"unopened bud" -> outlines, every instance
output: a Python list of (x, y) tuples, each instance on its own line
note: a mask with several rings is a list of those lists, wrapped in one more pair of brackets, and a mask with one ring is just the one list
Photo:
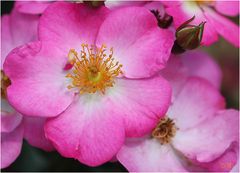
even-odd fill
[(193, 17), (181, 25), (176, 31), (176, 43), (182, 48), (186, 50), (191, 50), (197, 48), (200, 44), (202, 39), (204, 27), (204, 24), (207, 22), (202, 22), (198, 25), (197, 26), (188, 24), (195, 18), (195, 16)]

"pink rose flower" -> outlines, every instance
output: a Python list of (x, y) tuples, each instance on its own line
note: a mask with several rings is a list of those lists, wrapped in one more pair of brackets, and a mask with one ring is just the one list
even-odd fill
[(19, 155), (21, 151), (22, 146), (23, 138), (26, 139), (29, 144), (35, 147), (40, 148), (46, 151), (51, 151), (54, 149), (50, 142), (46, 139), (44, 134), (43, 127), (45, 120), (45, 118), (41, 118), (35, 117), (34, 118), (28, 117), (24, 117), (10, 106), (6, 99), (2, 98), (1, 99), (1, 169), (8, 167), (8, 166), (14, 162)]
[[(146, 9), (141, 7), (129, 7), (110, 12), (104, 7), (96, 9), (89, 8), (83, 4), (57, 2), (49, 6), (44, 12), (39, 23), (39, 42), (29, 43), (12, 51), (9, 55), (4, 65), (5, 72), (12, 79), (12, 85), (8, 87), (8, 97), (11, 104), (20, 112), (27, 115), (50, 117), (45, 124), (45, 132), (48, 139), (53, 143), (55, 147), (63, 156), (77, 159), (81, 162), (91, 166), (99, 165), (109, 160), (115, 155), (122, 145), (125, 137), (140, 136), (145, 134), (156, 125), (158, 119), (166, 113), (171, 97), (171, 89), (167, 81), (155, 73), (164, 67), (169, 57), (174, 38), (172, 31), (157, 28), (156, 18)], [(66, 69), (66, 64), (71, 65)]]
[[(193, 171), (230, 171), (237, 162), (238, 154), (238, 121), (239, 111), (231, 109), (225, 109), (225, 103), (223, 98), (217, 89), (219, 82), (218, 68), (210, 58), (203, 56), (203, 62), (208, 66), (204, 68), (204, 63), (199, 63), (202, 61), (201, 56), (193, 56), (195, 54), (200, 55), (200, 52), (192, 52), (191, 59), (189, 55), (180, 55), (183, 57), (171, 57), (168, 66), (160, 73), (167, 79), (168, 79), (173, 87), (173, 102), (164, 118), (160, 119), (159, 123), (153, 131), (151, 136), (150, 134), (140, 138), (128, 138), (124, 145), (117, 155), (117, 159), (130, 171), (155, 171), (159, 172), (170, 171), (178, 172)], [(209, 70), (209, 77), (203, 72), (211, 66), (213, 70)], [(189, 64), (195, 66), (196, 72), (193, 73), (192, 68)], [(188, 64), (186, 64), (186, 59), (188, 59)], [(215, 78), (218, 80), (210, 80)], [(194, 65), (195, 61), (197, 65)]]
[[(17, 158), (20, 153), (22, 145), (23, 138), (25, 138), (31, 145), (42, 149), (48, 151), (52, 151), (53, 147), (50, 143), (45, 137), (43, 129), (45, 118), (38, 118), (24, 117), (19, 113), (9, 104), (7, 99), (6, 88), (10, 83), (9, 79), (1, 71), (1, 169), (5, 168), (11, 164)], [(37, 37), (37, 26), (39, 18), (37, 15), (29, 15), (20, 13), (15, 6), (10, 15), (6, 15), (2, 16), (1, 27), (2, 42), (1, 57), (1, 70), (7, 54), (16, 47), (36, 39)]]
[(239, 14), (239, 2), (237, 1), (182, 1), (170, 2), (164, 1), (162, 2), (166, 7), (166, 12), (173, 17), (174, 24), (176, 28), (186, 21), (195, 16), (195, 20), (190, 23), (197, 25), (202, 22), (206, 21), (204, 28), (202, 43), (205, 45), (210, 45), (218, 40), (218, 35), (220, 35), (232, 44), (237, 47), (239, 46), (239, 38), (238, 40), (239, 27), (235, 24), (222, 15), (231, 16), (235, 16)]

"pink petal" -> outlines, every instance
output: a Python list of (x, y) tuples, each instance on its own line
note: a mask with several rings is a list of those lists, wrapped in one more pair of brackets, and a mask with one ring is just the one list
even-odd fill
[(235, 142), (218, 158), (213, 161), (204, 163), (199, 163), (200, 166), (205, 168), (209, 171), (214, 172), (228, 172), (232, 170), (235, 164), (237, 166), (238, 157), (238, 153), (239, 147), (237, 142)]
[[(209, 116), (204, 121), (200, 122), (193, 127), (188, 129), (182, 129), (180, 128), (177, 132), (173, 142), (174, 147), (180, 151), (186, 156), (191, 159), (195, 159), (200, 162), (209, 162), (214, 160), (221, 156), (224, 152), (231, 144), (233, 142), (238, 140), (239, 134), (238, 130), (239, 126), (238, 124), (239, 118), (239, 112), (235, 110), (225, 110), (217, 112), (213, 117), (207, 112), (205, 113)], [(193, 113), (192, 116), (196, 116)], [(181, 118), (185, 118), (181, 116)], [(182, 116), (182, 110), (181, 113)]]
[(211, 83), (217, 88), (219, 89), (221, 85), (221, 81), (222, 75), (221, 70), (218, 64), (214, 61), (212, 57), (211, 57), (206, 53), (199, 51), (191, 51), (193, 52), (188, 52), (183, 54), (181, 57), (185, 67), (187, 67), (189, 76), (196, 76), (201, 77), (207, 80)]
[(187, 79), (188, 75), (188, 70), (183, 64), (182, 60), (180, 56), (175, 56), (177, 55), (172, 54), (167, 64), (166, 68), (160, 71), (160, 73), (170, 84), (171, 85), (173, 94), (172, 95), (172, 101), (174, 101), (181, 90), (183, 86)]
[(125, 76), (134, 78), (138, 77), (148, 77), (153, 75), (157, 71), (165, 66), (170, 54), (174, 39), (173, 33), (169, 30), (160, 29), (157, 25), (157, 22), (153, 14), (147, 9), (143, 7), (127, 7), (116, 10), (109, 14), (109, 15), (103, 23), (99, 31), (96, 44), (98, 45), (105, 44), (109, 47), (113, 47), (114, 56), (123, 66), (123, 71)]
[(46, 123), (45, 128), (46, 136), (53, 144), (60, 154), (66, 157), (74, 158), (87, 165), (92, 166), (96, 166), (108, 161), (115, 155), (122, 145), (124, 141), (124, 126), (122, 118), (119, 116), (114, 116), (113, 112), (115, 111), (113, 106), (108, 98), (97, 95), (84, 95), (79, 98), (76, 98), (75, 102), (63, 113), (59, 116), (55, 118), (49, 119)]
[(22, 144), (23, 138), (23, 125), (21, 124), (13, 131), (9, 133), (1, 133), (1, 169), (7, 167), (14, 162), (19, 155), (21, 151)]
[(239, 37), (238, 39), (239, 31), (239, 26), (238, 26), (232, 22), (228, 19), (220, 15), (212, 10), (213, 9), (208, 8), (204, 8), (204, 13), (209, 23), (215, 28), (216, 28), (216, 31), (228, 41), (232, 44), (237, 47), (239, 47)]
[(132, 137), (141, 136), (147, 134), (155, 127), (158, 122), (160, 118), (164, 116), (170, 104), (171, 96), (171, 88), (168, 82), (160, 76), (156, 76), (148, 79), (134, 80), (130, 80), (124, 79), (126, 80), (119, 79), (116, 85), (116, 89), (110, 97), (113, 103), (115, 110), (115, 116), (120, 116), (124, 118), (126, 132), (126, 136)]
[(182, 130), (184, 130), (195, 126), (208, 118), (213, 116), (218, 109), (223, 109), (225, 105), (224, 99), (220, 94), (218, 90), (207, 81), (201, 78), (194, 77), (190, 77), (187, 81), (178, 95), (168, 112), (167, 115), (174, 119), (178, 127)]
[(24, 126), (24, 139), (26, 139), (30, 145), (40, 148), (46, 151), (53, 151), (54, 149), (51, 143), (46, 139), (44, 131), (44, 124), (46, 120), (45, 118), (31, 117), (29, 117), (25, 116), (23, 120)]
[(136, 139), (133, 138), (126, 141), (126, 143), (121, 149), (118, 153), (117, 156), (118, 160), (122, 163), (124, 167), (126, 167), (128, 171), (133, 172), (166, 172), (164, 171), (171, 172), (184, 172), (186, 171), (181, 162), (181, 158), (178, 157), (171, 146), (169, 145), (161, 145), (159, 141), (150, 138)]
[(161, 2), (165, 7), (166, 8), (172, 7), (179, 6), (183, 3), (179, 0), (180, 1), (161, 1)]
[(69, 49), (80, 49), (82, 43), (89, 44), (93, 44), (95, 40), (100, 26), (102, 22), (107, 14), (108, 10), (104, 7), (99, 8), (97, 9), (91, 8), (84, 4), (80, 3), (59, 2), (55, 2), (49, 6), (43, 14), (40, 20), (39, 25), (39, 36), (40, 40), (48, 41), (52, 42), (64, 51), (67, 56)]
[(239, 14), (239, 1), (225, 1), (217, 0), (214, 4), (215, 9), (219, 12), (225, 15), (231, 16), (235, 16)]
[(51, 2), (47, 2), (41, 1), (43, 2), (31, 1), (16, 1), (15, 4), (15, 6), (19, 12), (29, 14), (34, 14), (32, 15), (37, 14), (35, 15), (39, 14), (42, 14), (46, 8), (50, 5)]
[(1, 37), (2, 41), (1, 48), (1, 70), (5, 59), (7, 55), (10, 51), (16, 47), (26, 43), (37, 39), (37, 28), (39, 17), (34, 15), (30, 15), (19, 13), (16, 8), (14, 8), (10, 15), (5, 15), (2, 17), (1, 26)]
[(35, 43), (30, 43), (21, 47), (19, 47), (10, 53), (5, 62), (4, 66), (4, 70), (7, 76), (10, 76), (12, 84), (8, 88), (8, 100), (10, 104), (20, 112), (27, 115), (34, 116), (55, 116), (65, 110), (68, 105), (72, 102), (73, 95), (74, 93), (70, 92), (67, 88), (67, 84), (65, 74), (63, 70), (66, 60), (66, 58), (60, 49), (56, 49), (53, 45), (47, 43), (41, 44), (41, 42), (33, 42)]
[(21, 123), (22, 119), (22, 115), (16, 112), (14, 113), (9, 114), (5, 112), (4, 113), (1, 109), (1, 132), (3, 132), (8, 133), (12, 131)]

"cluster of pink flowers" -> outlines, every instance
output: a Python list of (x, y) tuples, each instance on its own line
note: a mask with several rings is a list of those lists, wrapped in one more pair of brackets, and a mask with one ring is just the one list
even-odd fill
[[(217, 41), (220, 35), (235, 46), (239, 47), (238, 33), (239, 27), (222, 15), (234, 16), (239, 14), (238, 2), (177, 2), (112, 2), (106, 1), (104, 5), (93, 7), (85, 3), (63, 2), (16, 2), (10, 15), (2, 15), (1, 28), (1, 37), (2, 41), (1, 60), (1, 169), (9, 166), (19, 156), (24, 138), (31, 145), (47, 151), (57, 150), (63, 157), (76, 159), (80, 162), (89, 166), (97, 166), (116, 158), (128, 171), (184, 171), (231, 171), (237, 163), (238, 158), (239, 126), (238, 122), (239, 110), (226, 109), (225, 100), (220, 92), (221, 78), (221, 70), (214, 60), (207, 54), (199, 50), (187, 51), (181, 54), (171, 54), (176, 38), (176, 31), (181, 25), (195, 15), (190, 27), (205, 22), (202, 38), (202, 46), (208, 46)], [(159, 27), (157, 17), (150, 11), (157, 10), (161, 16), (167, 14), (172, 17), (173, 22), (164, 28)]]

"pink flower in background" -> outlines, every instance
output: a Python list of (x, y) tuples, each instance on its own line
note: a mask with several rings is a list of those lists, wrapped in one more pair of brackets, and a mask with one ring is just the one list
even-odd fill
[[(46, 119), (42, 118), (38, 118), (24, 117), (19, 113), (8, 103), (6, 91), (7, 86), (10, 85), (10, 81), (3, 71), (1, 71), (1, 169), (8, 166), (17, 158), (20, 153), (22, 145), (23, 139), (24, 138), (32, 145), (47, 151), (53, 150), (53, 147), (45, 137), (43, 129), (43, 125)], [(16, 7), (16, 5), (10, 15), (5, 15), (2, 17), (1, 26), (2, 43), (1, 46), (1, 70), (6, 57), (9, 52), (17, 46), (19, 46), (33, 40), (37, 40), (37, 25), (40, 18), (36, 15), (29, 15), (18, 12)]]
[(166, 7), (166, 12), (173, 17), (174, 24), (176, 28), (186, 21), (195, 16), (195, 20), (190, 23), (198, 25), (202, 22), (206, 21), (204, 28), (202, 43), (205, 45), (210, 45), (218, 40), (218, 35), (220, 35), (228, 41), (235, 46), (239, 47), (239, 41), (238, 37), (239, 33), (239, 27), (231, 21), (222, 15), (231, 16), (235, 16), (239, 14), (239, 2), (237, 1), (179, 1), (172, 2), (164, 1), (162, 2)]
[(217, 62), (214, 59), (214, 58), (209, 55), (205, 52), (201, 51), (190, 51), (178, 56), (180, 57), (180, 59), (185, 67), (188, 69), (187, 75), (190, 76), (196, 76), (201, 77), (207, 80), (218, 89), (220, 89), (221, 85), (222, 78), (222, 74), (221, 69)]
[(13, 11), (8, 15), (3, 15), (1, 18), (1, 42), (2, 40), (1, 49), (1, 70), (4, 62), (7, 55), (10, 51), (16, 47), (26, 43), (37, 39), (37, 28), (39, 19), (39, 15), (31, 15), (20, 13), (17, 9), (15, 4)]
[(40, 148), (46, 151), (52, 151), (53, 147), (50, 143), (45, 137), (43, 129), (43, 127), (45, 120), (44, 118), (38, 118), (36, 117), (32, 118), (28, 117), (24, 117), (13, 109), (8, 103), (7, 100), (2, 98), (1, 101), (1, 169), (4, 168), (8, 167), (9, 165), (15, 161), (15, 160), (19, 155), (21, 151), (22, 146), (23, 138), (27, 140), (29, 144), (38, 148)]
[[(21, 112), (28, 115), (50, 117), (45, 124), (45, 132), (47, 137), (54, 145), (61, 155), (71, 158), (75, 158), (88, 165), (95, 166), (110, 160), (117, 152), (123, 144), (125, 135), (129, 137), (144, 135), (155, 126), (159, 118), (166, 113), (171, 97), (171, 89), (167, 81), (161, 77), (154, 74), (164, 67), (169, 57), (174, 38), (171, 31), (158, 28), (155, 17), (147, 9), (139, 7), (129, 7), (110, 12), (104, 7), (93, 9), (81, 4), (58, 2), (49, 6), (42, 15), (39, 26), (39, 42), (30, 43), (16, 49), (8, 56), (3, 68), (12, 81), (12, 85), (8, 87), (9, 102)], [(73, 64), (71, 69), (63, 70), (67, 63)], [(111, 50), (108, 52), (106, 46)]]
[[(221, 72), (219, 67), (209, 55), (200, 51), (192, 51), (178, 56), (172, 55), (165, 69), (162, 70), (160, 74), (166, 78), (170, 83), (173, 89), (172, 104), (166, 114), (167, 117), (172, 119), (174, 124), (172, 128), (172, 136), (168, 136), (170, 143), (161, 145), (162, 139), (157, 139), (150, 137), (150, 135), (140, 138), (127, 139), (125, 145), (120, 151), (117, 156), (120, 162), (130, 171), (219, 171), (230, 171), (236, 163), (238, 156), (238, 116), (239, 112), (235, 110), (225, 110), (223, 106), (224, 102), (222, 98), (217, 90), (220, 86), (221, 80)], [(214, 151), (215, 141), (220, 152)], [(162, 128), (162, 133), (167, 132), (171, 132), (169, 129)], [(214, 134), (216, 127), (220, 126), (217, 133)], [(201, 78), (196, 78), (196, 76)], [(226, 131), (229, 133), (224, 133)]]
[[(168, 80), (174, 88), (179, 85), (179, 87), (181, 87), (180, 83), (184, 83), (187, 78), (188, 77), (195, 76), (203, 78), (207, 80), (213, 85), (217, 88), (220, 89), (222, 80), (222, 72), (220, 67), (213, 57), (202, 51), (190, 51), (183, 54), (177, 55), (172, 54), (165, 69), (163, 69), (160, 73), (164, 78), (169, 79)], [(173, 92), (178, 90), (176, 88)]]
[(224, 101), (216, 88), (212, 86), (209, 82), (203, 79), (195, 77), (189, 77), (177, 94), (165, 117), (161, 119), (158, 125), (153, 131), (151, 136), (149, 135), (145, 137), (132, 139), (127, 140), (125, 144), (117, 155), (118, 160), (130, 171), (172, 171), (176, 172), (183, 171), (230, 171), (237, 162), (237, 158), (238, 144), (234, 144), (238, 141), (238, 119), (239, 113), (237, 110), (229, 109), (224, 109)]
[(206, 79), (209, 82), (218, 89), (220, 89), (221, 85), (222, 73), (220, 68), (218, 64), (214, 61), (213, 57), (210, 56), (206, 53), (202, 51), (191, 51), (183, 54), (177, 55), (172, 54), (165, 69), (163, 69), (160, 73), (164, 78), (168, 79), (173, 89), (172, 100), (174, 100), (184, 84), (188, 78), (189, 77), (198, 77)]
[[(22, 116), (18, 113), (13, 111), (13, 110), (8, 104), (5, 100), (1, 100), (1, 169), (6, 167), (10, 165), (17, 158), (20, 153), (22, 145), (23, 137), (23, 131)], [(7, 105), (6, 106), (5, 110), (3, 110), (5, 106), (3, 105)]]

